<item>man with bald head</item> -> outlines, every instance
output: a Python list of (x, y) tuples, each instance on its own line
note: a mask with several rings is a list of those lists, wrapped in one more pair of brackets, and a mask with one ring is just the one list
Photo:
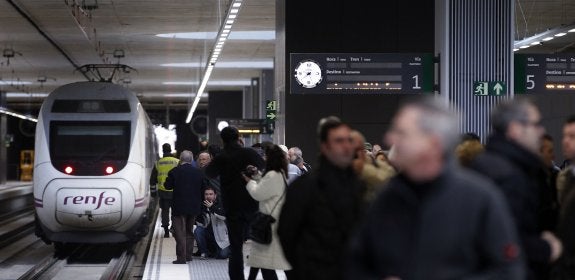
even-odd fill
[(304, 159), (302, 150), (298, 147), (290, 147), (288, 151), (289, 159), (292, 164), (294, 164), (299, 167), (303, 174), (307, 173), (311, 171), (311, 166)]

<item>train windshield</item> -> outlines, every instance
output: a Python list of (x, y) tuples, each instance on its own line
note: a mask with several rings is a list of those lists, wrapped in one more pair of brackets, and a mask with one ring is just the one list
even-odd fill
[(96, 122), (66, 122), (52, 121), (50, 127), (50, 154), (52, 160), (102, 161), (111, 160), (127, 161), (129, 155), (130, 139), (130, 122), (104, 122), (100, 121)]

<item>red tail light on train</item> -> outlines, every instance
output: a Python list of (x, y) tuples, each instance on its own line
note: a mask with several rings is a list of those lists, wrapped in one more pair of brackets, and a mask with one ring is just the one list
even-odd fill
[(115, 172), (113, 171), (115, 171), (113, 166), (107, 166), (105, 170), (106, 175), (107, 174), (111, 174)]
[(64, 170), (66, 174), (70, 174), (74, 171), (73, 167), (69, 166), (66, 166), (64, 169)]

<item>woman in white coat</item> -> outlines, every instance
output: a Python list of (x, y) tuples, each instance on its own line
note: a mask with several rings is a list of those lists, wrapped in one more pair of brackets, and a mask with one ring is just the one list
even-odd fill
[(282, 207), (285, 200), (286, 177), (288, 161), (283, 152), (276, 144), (265, 151), (266, 159), (266, 171), (263, 177), (258, 181), (244, 176), (247, 182), (246, 188), (252, 197), (259, 202), (259, 211), (263, 213), (272, 215), (277, 220), (272, 225), (272, 240), (270, 244), (263, 244), (252, 242), (247, 263), (252, 269), (249, 280), (256, 277), (258, 268), (262, 270), (262, 275), (265, 280), (276, 280), (277, 276), (274, 270), (290, 270), (291, 267), (284, 255), (277, 233), (278, 222)]

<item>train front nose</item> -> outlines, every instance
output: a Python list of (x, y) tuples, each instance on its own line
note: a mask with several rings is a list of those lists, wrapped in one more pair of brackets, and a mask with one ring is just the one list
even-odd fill
[[(105, 179), (99, 178), (95, 179), (85, 178), (55, 179), (49, 183), (43, 195), (43, 214), (47, 214), (52, 213), (52, 218), (40, 215), (48, 219), (46, 223), (54, 232), (76, 230), (85, 230), (89, 231), (96, 230), (114, 230), (124, 225), (134, 210), (135, 195), (129, 182), (125, 180), (116, 178)], [(54, 222), (47, 222), (51, 220)]]
[(56, 208), (56, 219), (58, 223), (64, 226), (79, 227), (88, 229), (95, 228), (99, 228), (116, 225), (121, 221), (122, 215), (122, 197), (121, 193), (118, 189), (110, 188), (84, 189), (80, 188), (63, 188), (58, 190), (56, 197), (57, 201)]

